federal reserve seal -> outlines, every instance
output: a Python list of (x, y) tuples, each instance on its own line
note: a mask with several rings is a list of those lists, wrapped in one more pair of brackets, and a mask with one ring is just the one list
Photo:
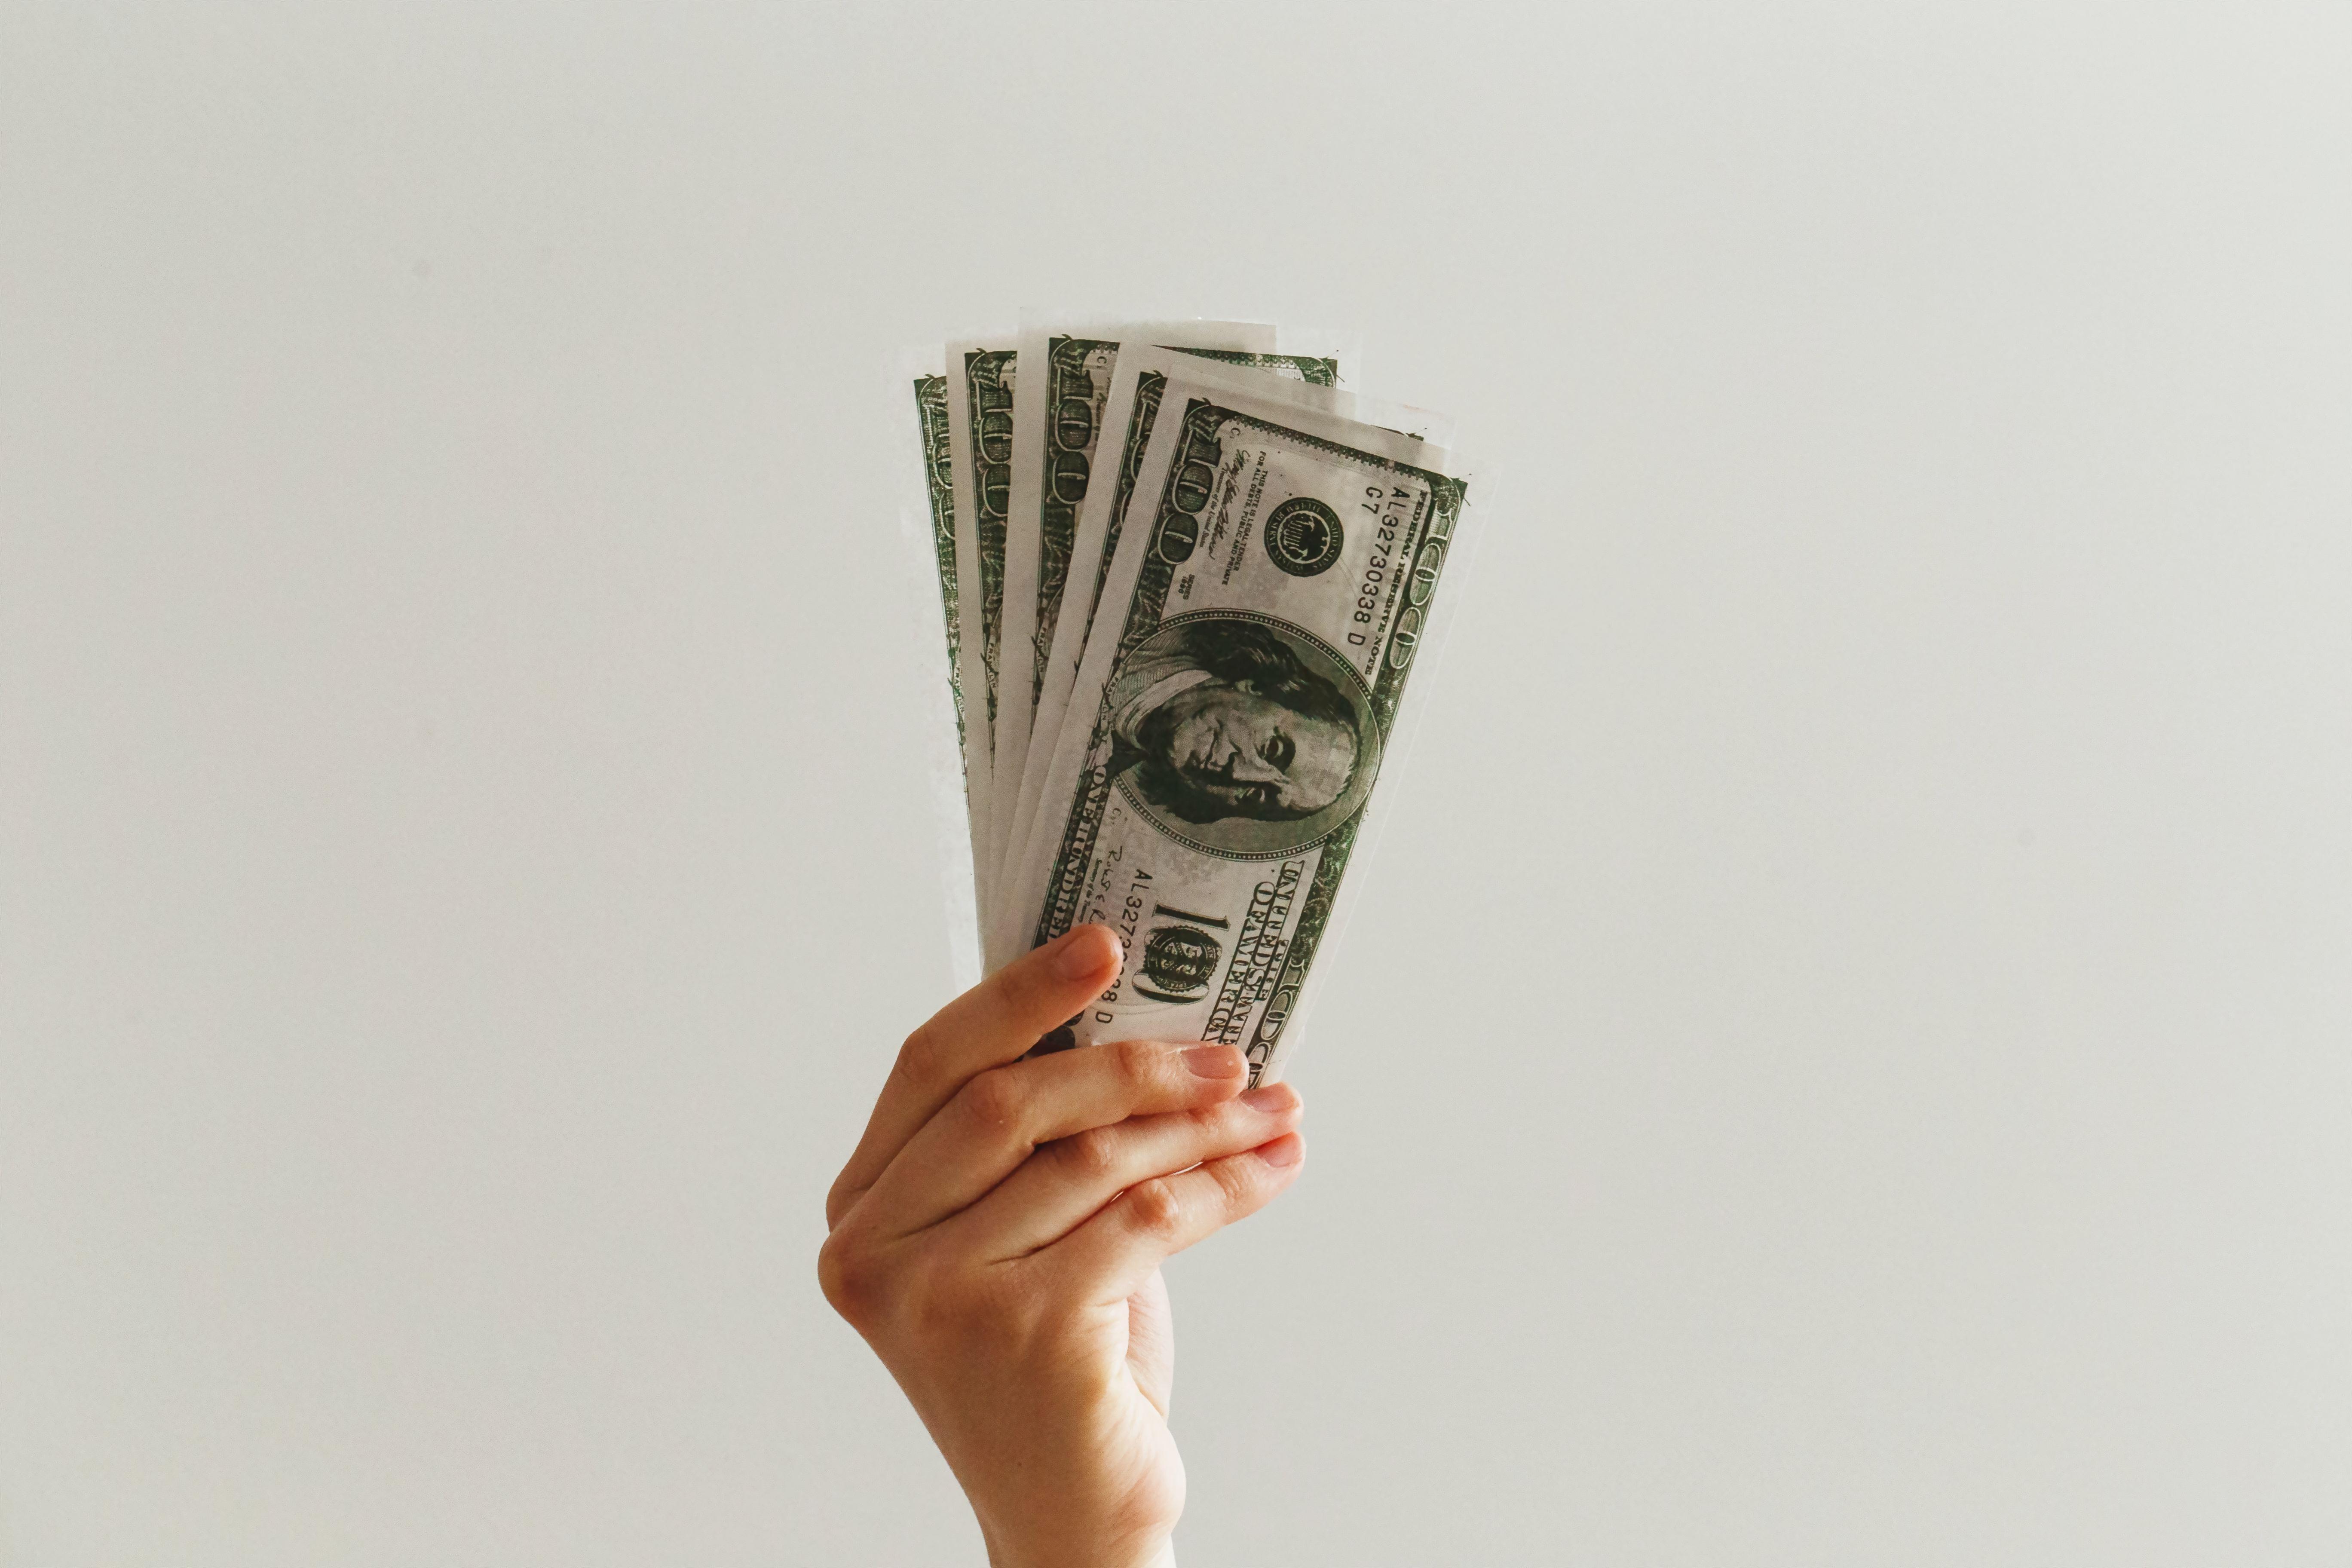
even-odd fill
[(1311, 577), (1328, 570), (1340, 559), (1344, 534), (1339, 516), (1330, 506), (1312, 497), (1300, 496), (1283, 502), (1269, 515), (1263, 538), (1269, 557), (1281, 571), (1297, 577)]

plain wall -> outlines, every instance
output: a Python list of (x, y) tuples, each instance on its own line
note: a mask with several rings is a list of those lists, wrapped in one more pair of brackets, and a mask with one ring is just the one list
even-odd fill
[(0, 1564), (976, 1563), (978, 1536), (913, 1415), (814, 1287), (821, 1199), (900, 1037), (948, 992), (922, 622), (909, 608), (884, 372), (895, 349), (1041, 307), (1251, 317), (1362, 332), (1370, 391), (1446, 410), (1505, 479), (1381, 852), (1300, 1058), (1310, 1169), (1276, 1210), (1174, 1263), (1187, 1564), (2322, 1564), (2352, 1555), (2352, 15), (2337, 5), (869, 6), (0, 3)]

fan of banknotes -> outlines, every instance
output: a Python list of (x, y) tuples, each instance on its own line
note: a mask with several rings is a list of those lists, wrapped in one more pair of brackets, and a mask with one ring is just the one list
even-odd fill
[(1346, 352), (1318, 352), (1260, 323), (1186, 321), (1034, 326), (996, 339), (951, 342), (912, 385), (961, 756), (982, 963), (991, 970), (1086, 921), (1117, 931), (1127, 955), (1117, 983), (1040, 1048), (1136, 1037), (1207, 1039), (1242, 1047), (1255, 1080), (1278, 1076), (1308, 998), (1310, 966), (1334, 932), (1343, 874), (1360, 848), (1375, 787), (1398, 744), (1400, 707), (1417, 661), (1424, 664), (1446, 558), (1461, 545), (1469, 486), (1439, 416), (1355, 395)]

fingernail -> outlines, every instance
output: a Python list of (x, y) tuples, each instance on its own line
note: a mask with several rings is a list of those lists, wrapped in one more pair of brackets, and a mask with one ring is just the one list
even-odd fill
[(1298, 1102), (1297, 1091), (1286, 1083), (1263, 1085), (1245, 1092), (1237, 1098), (1254, 1110), (1268, 1114), (1281, 1114), (1296, 1108)]
[(1098, 973), (1103, 966), (1102, 938), (1097, 928), (1081, 927), (1065, 935), (1052, 959), (1053, 971), (1061, 978), (1075, 981)]
[(1291, 1133), (1258, 1148), (1256, 1153), (1268, 1165), (1278, 1168), (1286, 1168), (1297, 1164), (1303, 1156), (1303, 1140)]
[(1231, 1046), (1204, 1044), (1186, 1048), (1182, 1054), (1185, 1064), (1194, 1075), (1219, 1079), (1239, 1077), (1244, 1068), (1240, 1052)]

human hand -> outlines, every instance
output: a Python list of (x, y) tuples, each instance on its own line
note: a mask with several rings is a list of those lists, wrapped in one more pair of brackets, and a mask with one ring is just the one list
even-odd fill
[(818, 1272), (828, 1300), (866, 1339), (908, 1395), (971, 1502), (995, 1568), (1136, 1568), (1160, 1559), (1184, 1500), (1183, 1468), (1165, 1422), (1172, 1373), (1172, 1330), (1161, 1260), (1265, 1205), (1297, 1177), (1303, 1155), (1297, 1093), (1282, 1083), (1243, 1092), (1244, 1061), (1234, 1047), (1126, 1042), (1019, 1058), (1108, 985), (1120, 963), (1117, 938), (1090, 925), (1021, 959), (952, 1002), (906, 1040), (857, 1147), (830, 1192)]

